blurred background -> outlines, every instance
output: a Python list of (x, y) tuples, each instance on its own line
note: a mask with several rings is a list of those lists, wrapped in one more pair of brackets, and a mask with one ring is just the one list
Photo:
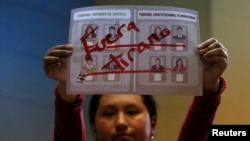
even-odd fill
[[(0, 141), (47, 141), (52, 140), (54, 124), (54, 94), (53, 92), (56, 82), (44, 76), (42, 58), (47, 50), (54, 45), (67, 43), (68, 41), (70, 10), (74, 8), (97, 5), (160, 5), (182, 7), (196, 10), (199, 12), (201, 36), (202, 42), (210, 37), (215, 37), (223, 43), (227, 47), (230, 58), (228, 68), (224, 74), (224, 76), (227, 81), (227, 88), (223, 95), (222, 102), (218, 110), (215, 120), (215, 124), (250, 124), (250, 96), (246, 89), (250, 84), (249, 80), (250, 65), (248, 65), (248, 54), (250, 51), (248, 40), (250, 31), (249, 25), (250, 19), (250, 12), (249, 7), (250, 1), (246, 0), (202, 0), (156, 0), (152, 1), (148, 0), (121, 0), (117, 1), (111, 0), (65, 0), (67, 1), (55, 0), (51, 1), (47, 0), (1, 0), (0, 5), (0, 126)], [(159, 103), (159, 115), (156, 139), (158, 141), (163, 141), (167, 140), (172, 141), (176, 140), (177, 136), (191, 100), (192, 96), (167, 96), (157, 95), (156, 97)], [(88, 141), (93, 140), (89, 128), (87, 115), (86, 117), (87, 133)], [(85, 105), (85, 113), (88, 107), (87, 107), (90, 96), (88, 96)]]

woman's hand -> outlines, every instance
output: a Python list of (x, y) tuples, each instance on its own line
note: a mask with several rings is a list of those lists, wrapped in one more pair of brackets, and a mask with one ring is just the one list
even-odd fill
[(57, 45), (48, 50), (43, 59), (44, 69), (45, 72), (48, 77), (52, 79), (56, 80), (60, 82), (66, 82), (67, 71), (67, 67), (66, 58), (72, 54), (72, 51), (73, 49), (71, 45)]
[(48, 50), (43, 59), (44, 69), (46, 76), (59, 82), (59, 95), (62, 100), (69, 103), (73, 103), (76, 97), (76, 95), (71, 95), (67, 94), (66, 88), (67, 80), (67, 61), (66, 63), (67, 57), (69, 57), (72, 53), (73, 49), (71, 45), (65, 44), (67, 45), (59, 45), (55, 46)]
[(228, 65), (228, 55), (227, 50), (218, 40), (214, 38), (211, 38), (207, 40), (198, 45), (198, 51), (203, 61), (203, 89), (207, 91), (214, 92), (214, 93), (218, 92), (219, 86), (219, 80)]

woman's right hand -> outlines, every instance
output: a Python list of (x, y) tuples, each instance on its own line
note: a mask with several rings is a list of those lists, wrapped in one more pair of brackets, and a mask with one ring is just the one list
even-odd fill
[(59, 45), (55, 46), (48, 50), (43, 59), (44, 70), (47, 77), (51, 78), (52, 79), (56, 80), (60, 82), (66, 82), (67, 76), (67, 64), (66, 60), (72, 53), (73, 49), (72, 45), (66, 44), (64, 45)]
[(78, 95), (73, 95), (67, 94), (66, 90), (67, 72), (67, 63), (66, 61), (68, 56), (72, 55), (73, 48), (72, 45), (66, 44), (64, 45), (59, 45), (55, 46), (48, 50), (43, 59), (44, 69), (45, 72), (47, 76), (48, 77), (52, 79), (57, 80), (59, 83), (59, 95), (61, 99), (65, 102), (69, 103), (73, 103), (75, 100), (77, 96)]

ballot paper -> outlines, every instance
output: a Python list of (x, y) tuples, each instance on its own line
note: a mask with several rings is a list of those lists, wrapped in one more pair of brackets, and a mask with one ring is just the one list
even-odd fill
[(69, 38), (69, 43), (73, 45), (73, 52), (67, 61), (67, 93), (72, 94), (148, 94), (181, 95), (202, 95), (202, 65), (197, 50), (197, 46), (200, 42), (200, 36), (198, 12), (194, 10), (175, 7), (159, 6), (147, 6), (118, 5), (114, 6), (98, 6), (78, 8), (71, 11)]

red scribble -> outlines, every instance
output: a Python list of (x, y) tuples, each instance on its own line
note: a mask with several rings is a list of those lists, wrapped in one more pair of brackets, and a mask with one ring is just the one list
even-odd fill
[(131, 55), (131, 52), (134, 52), (138, 49), (134, 48), (131, 48), (128, 52), (127, 56), (128, 56), (129, 61), (132, 62), (134, 60)]
[(172, 71), (172, 69), (170, 68), (168, 68), (164, 70), (132, 70), (116, 71), (109, 71), (93, 72), (85, 73), (84, 76), (99, 75), (112, 74), (116, 73), (114, 74), (119, 74), (134, 73), (166, 73)]
[(150, 48), (153, 46), (169, 47), (186, 47), (183, 43), (182, 45), (180, 44), (181, 45), (173, 44), (158, 44), (150, 43), (152, 44), (147, 44), (143, 42), (138, 43), (140, 44), (129, 44), (115, 45), (107, 46), (107, 48), (127, 48), (125, 47), (129, 48), (133, 47), (144, 46), (149, 49)]
[(149, 35), (147, 39), (148, 39), (148, 40), (152, 45), (153, 41), (152, 39), (157, 40), (155, 41), (160, 41), (160, 40), (165, 38), (165, 37), (169, 36), (171, 32), (170, 31), (168, 28), (164, 28), (160, 33), (160, 36), (156, 35), (158, 34), (153, 33)]
[[(86, 52), (86, 58), (92, 57), (91, 56), (91, 52), (98, 51), (102, 51), (106, 48), (106, 44), (111, 44), (115, 42), (120, 39), (120, 38), (124, 36), (123, 35), (121, 31), (121, 29), (125, 26), (127, 25), (125, 24), (123, 24), (118, 28), (117, 33), (118, 37), (114, 40), (110, 40), (111, 34), (109, 34), (103, 38), (101, 41), (101, 45), (103, 46), (101, 46), (97, 43), (93, 46), (89, 46), (87, 43), (86, 37), (82, 36), (80, 39)], [(135, 23), (132, 20), (128, 25), (127, 30), (129, 31), (133, 29), (138, 32), (139, 30)], [(98, 27), (97, 27), (91, 31), (87, 36), (87, 37), (98, 29)]]
[[(82, 36), (80, 39), (82, 44), (83, 44), (84, 48), (86, 52), (86, 56), (85, 59), (90, 58), (91, 56), (91, 52), (97, 51), (101, 51), (105, 49), (105, 46), (106, 42), (105, 44), (106, 40), (104, 39), (102, 39), (101, 42), (103, 46), (104, 47), (100, 47), (97, 43), (95, 46), (88, 46), (87, 42), (86, 37)], [(99, 28), (97, 27), (91, 31), (87, 36), (88, 36), (94, 32)]]
[(132, 28), (133, 29), (138, 32), (141, 31), (139, 29), (133, 21), (131, 21), (128, 25), (127, 29), (129, 32)]
[[(147, 39), (150, 43), (146, 43), (142, 41), (137, 44), (126, 44), (114, 45), (110, 46), (106, 44), (110, 44), (114, 43), (123, 37), (123, 33), (121, 31), (122, 28), (126, 26), (126, 24), (123, 24), (117, 28), (117, 38), (114, 40), (110, 40), (111, 36), (111, 34), (110, 33), (103, 38), (100, 42), (100, 43), (101, 44), (97, 43), (94, 45), (88, 45), (87, 42), (86, 37), (82, 36), (80, 39), (86, 52), (85, 60), (91, 57), (91, 53), (95, 51), (101, 52), (102, 51), (106, 48), (130, 48), (127, 54), (127, 56), (130, 62), (134, 60), (132, 56), (131, 57), (131, 53), (138, 52), (139, 54), (143, 52), (145, 49), (149, 49), (154, 46), (169, 47), (176, 47), (180, 46), (185, 47), (185, 45), (165, 44), (154, 44), (154, 43), (153, 39), (157, 41), (159, 41), (165, 38), (170, 35), (171, 31), (167, 28), (163, 29), (160, 34), (160, 37), (157, 35), (153, 33), (148, 36)], [(125, 72), (125, 67), (129, 67), (129, 62), (128, 62), (121, 57), (123, 57), (123, 53), (119, 54), (119, 55), (115, 56), (112, 54), (110, 54), (110, 58), (111, 60), (105, 64), (102, 68), (102, 70), (108, 66), (109, 64), (114, 63), (116, 64), (119, 70), (120, 71), (98, 72), (88, 73), (87, 75), (107, 74), (108, 73), (150, 73), (155, 72), (157, 71), (147, 70), (126, 70)], [(127, 28), (127, 32), (133, 30), (137, 32), (141, 31), (139, 29), (133, 21), (132, 21), (128, 24)], [(94, 32), (99, 28), (97, 27), (91, 31), (88, 36)], [(169, 70), (171, 69), (167, 69), (163, 71), (162, 72), (170, 71)]]
[[(85, 34), (85, 38), (87, 38), (95, 32), (95, 29), (96, 31), (98, 27), (95, 27), (93, 30), (92, 26), (90, 27), (92, 28), (91, 32), (86, 35)], [(87, 28), (88, 28), (88, 27), (87, 26)], [(83, 34), (83, 36), (84, 36), (84, 35)]]
[[(118, 69), (121, 69), (119, 70), (124, 71), (125, 68), (126, 67), (130, 64), (125, 60), (122, 58), (123, 54), (123, 53), (122, 53), (117, 56), (112, 55), (114, 54), (110, 54), (110, 61), (103, 66), (102, 69), (103, 70), (104, 69), (113, 62), (117, 65)], [(123, 64), (125, 67), (122, 66)]]

